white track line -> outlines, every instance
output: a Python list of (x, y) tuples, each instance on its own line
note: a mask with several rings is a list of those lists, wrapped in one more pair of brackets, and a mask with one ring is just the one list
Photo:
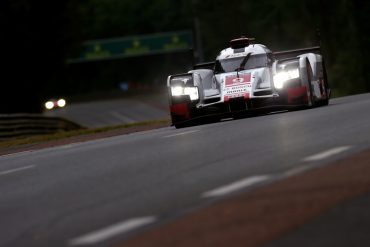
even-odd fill
[(0, 172), (0, 176), (3, 175), (5, 175), (21, 171), (34, 168), (36, 166), (32, 165), (27, 166), (18, 168), (5, 171)]
[(317, 154), (310, 156), (307, 157), (303, 159), (304, 162), (319, 161), (343, 152), (351, 148), (351, 146), (343, 146), (339, 147), (333, 148)]
[(152, 216), (146, 216), (148, 217), (133, 218), (113, 225), (93, 232), (87, 234), (76, 238), (69, 241), (69, 245), (75, 246), (80, 245), (93, 245), (113, 237), (130, 231), (136, 228), (143, 227), (141, 226), (147, 225), (156, 221), (156, 217)]
[(262, 175), (258, 176), (254, 176), (243, 179), (235, 182), (228, 185), (217, 188), (213, 190), (208, 191), (202, 194), (203, 199), (204, 198), (211, 197), (223, 196), (241, 189), (269, 179), (272, 176), (266, 175)]
[(191, 130), (193, 131), (189, 131), (175, 134), (165, 136), (162, 138), (168, 138), (178, 136), (189, 134), (197, 132), (199, 132), (199, 130)]

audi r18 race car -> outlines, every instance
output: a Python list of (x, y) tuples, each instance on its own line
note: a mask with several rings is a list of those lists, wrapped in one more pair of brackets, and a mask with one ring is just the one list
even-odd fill
[(314, 47), (278, 52), (273, 52), (263, 45), (250, 43), (254, 39), (242, 37), (230, 41), (230, 47), (221, 51), (214, 62), (195, 65), (193, 70), (183, 74), (170, 75), (167, 80), (170, 108), (172, 123), (175, 127), (182, 127), (200, 118), (215, 116), (228, 116), (235, 117), (241, 114), (258, 110), (271, 111), (279, 109), (308, 108), (329, 104), (330, 90), (328, 83), (324, 61), (320, 51), (320, 47)]

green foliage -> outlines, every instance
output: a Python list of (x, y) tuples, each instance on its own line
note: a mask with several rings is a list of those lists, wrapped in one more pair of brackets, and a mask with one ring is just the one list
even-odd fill
[(199, 19), (201, 40), (206, 60), (212, 60), (222, 48), (226, 47), (230, 39), (244, 35), (256, 38), (258, 42), (268, 45), (272, 50), (279, 50), (318, 45), (317, 28), (321, 31), (322, 46), (329, 72), (329, 78), (334, 89), (340, 95), (356, 93), (370, 90), (369, 82), (369, 72), (364, 65), (369, 65), (367, 49), (365, 45), (369, 44), (369, 32), (365, 32), (369, 18), (367, 13), (370, 9), (369, 4), (362, 1), (340, 0), (304, 0), (300, 1), (292, 0), (266, 0), (262, 1), (222, 0), (204, 0), (180, 1), (162, 0), (149, 2), (142, 0), (135, 1), (125, 0), (88, 0), (85, 5), (87, 16), (84, 22), (84, 35), (85, 39), (102, 38), (160, 32), (171, 30), (194, 29), (194, 20)]
[(191, 20), (191, 16), (187, 16), (188, 9), (184, 1), (161, 0), (153, 1), (135, 0), (137, 1), (127, 0), (88, 0), (85, 6), (85, 13), (87, 13), (84, 20), (84, 34), (87, 39), (107, 38), (159, 32), (182, 29), (189, 26)]

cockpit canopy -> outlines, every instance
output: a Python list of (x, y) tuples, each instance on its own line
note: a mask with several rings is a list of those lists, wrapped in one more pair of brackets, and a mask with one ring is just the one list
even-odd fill
[(267, 53), (263, 54), (254, 54), (256, 55), (250, 54), (246, 61), (245, 58), (249, 55), (220, 59), (216, 60), (214, 70), (215, 74), (232, 72), (237, 71), (253, 69), (258, 68), (271, 66), (273, 59), (272, 53)]

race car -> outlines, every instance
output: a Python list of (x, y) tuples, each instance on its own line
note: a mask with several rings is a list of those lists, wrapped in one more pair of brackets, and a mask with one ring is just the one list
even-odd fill
[(186, 73), (168, 76), (167, 83), (172, 124), (176, 127), (183, 127), (195, 123), (198, 119), (208, 117), (236, 117), (242, 114), (259, 111), (272, 111), (280, 109), (310, 108), (329, 104), (330, 91), (323, 57), (320, 53), (320, 47), (312, 47), (287, 51), (273, 52), (263, 45), (252, 43), (253, 38), (242, 37), (230, 41), (230, 47), (221, 51), (214, 62), (199, 64)]
[(62, 108), (66, 106), (66, 100), (62, 98), (52, 98), (45, 102), (44, 106), (46, 110), (50, 110), (58, 108)]

